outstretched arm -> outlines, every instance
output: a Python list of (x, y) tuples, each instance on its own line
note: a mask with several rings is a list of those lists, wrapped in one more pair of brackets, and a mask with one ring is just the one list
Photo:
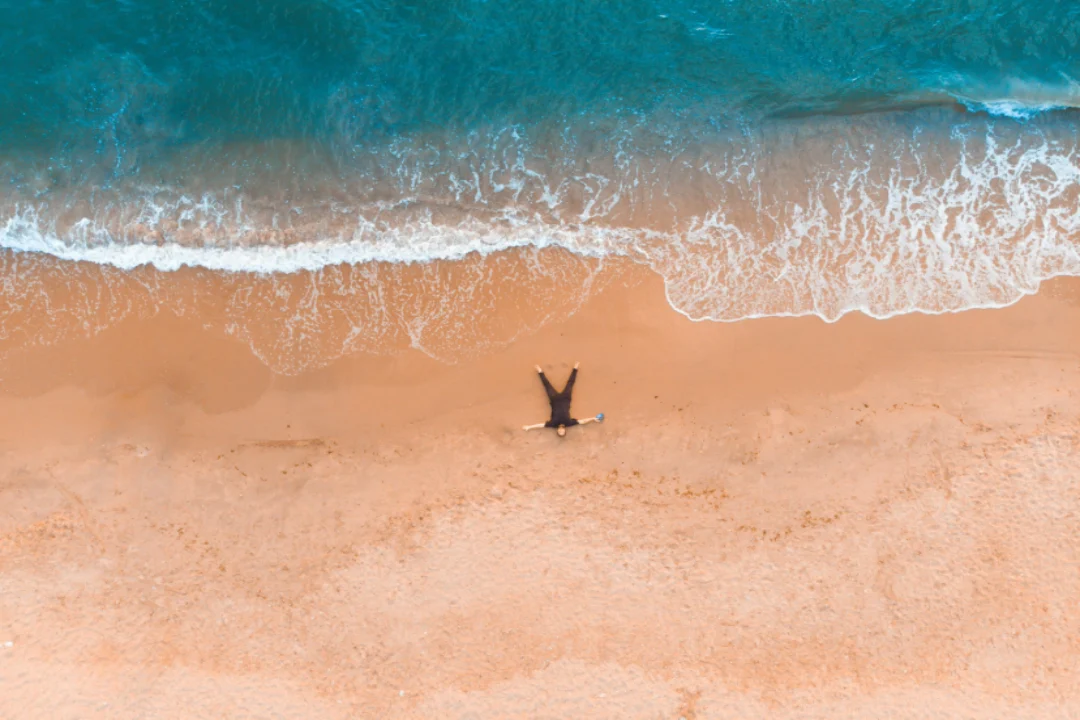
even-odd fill
[(546, 424), (544, 423), (537, 423), (539, 424), (527, 425), (523, 426), (523, 431), (528, 431), (536, 429), (544, 428)]
[(599, 418), (595, 417), (588, 418), (582, 419), (578, 421), (578, 425), (583, 425), (592, 423), (596, 422), (600, 422)]

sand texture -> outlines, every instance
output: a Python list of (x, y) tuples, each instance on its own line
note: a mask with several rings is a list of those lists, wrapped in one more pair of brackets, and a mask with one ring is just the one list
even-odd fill
[[(0, 718), (173, 718), (1067, 718), (1080, 716), (1080, 311), (1076, 283), (1059, 281), (1008, 309), (877, 321), (854, 315), (829, 326), (814, 318), (694, 324), (670, 310), (656, 277), (614, 278), (572, 315), (463, 363), (446, 364), (412, 349), (389, 355), (351, 355), (319, 370), (291, 377), (276, 375), (237, 338), (167, 314), (121, 322), (94, 336), (8, 352), (0, 371)], [(566, 440), (519, 426), (544, 420), (545, 400), (531, 366), (540, 362), (558, 385), (578, 359), (583, 363), (574, 406), (580, 416), (606, 412), (605, 424), (573, 429)]]

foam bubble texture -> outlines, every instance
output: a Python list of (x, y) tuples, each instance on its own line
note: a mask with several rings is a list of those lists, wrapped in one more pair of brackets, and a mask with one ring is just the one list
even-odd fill
[[(405, 171), (355, 192), (338, 189), (288, 202), (242, 189), (99, 192), (91, 203), (76, 188), (62, 202), (54, 192), (45, 202), (11, 197), (0, 220), (0, 246), (25, 257), (33, 255), (100, 268), (103, 277), (138, 276), (140, 288), (164, 286), (160, 275), (186, 269), (221, 274), (236, 307), (253, 302), (276, 311), (264, 322), (242, 312), (226, 325), (280, 370), (296, 371), (350, 351), (381, 347), (380, 332), (446, 360), (486, 344), (485, 333), (509, 343), (516, 331), (486, 321), (463, 327), (461, 318), (499, 309), (481, 298), (502, 280), (536, 290), (538, 308), (561, 295), (583, 302), (603, 258), (630, 259), (662, 274), (672, 308), (695, 320), (730, 321), (767, 316), (816, 315), (829, 322), (856, 310), (878, 318), (912, 312), (937, 313), (1009, 305), (1055, 275), (1080, 275), (1080, 143), (1072, 122), (1022, 123), (947, 115), (945, 124), (924, 113), (772, 126), (717, 142), (644, 153), (639, 139), (610, 156), (559, 156), (543, 165), (537, 145), (502, 146), (479, 140), (441, 165), (417, 162), (418, 148), (395, 151)], [(325, 317), (351, 317), (341, 338), (316, 340), (328, 327)], [(523, 326), (533, 328), (572, 309), (533, 313)], [(7, 275), (8, 295), (23, 296), (29, 279)], [(167, 293), (150, 291), (149, 306), (181, 302)], [(421, 280), (417, 296), (399, 291), (406, 276)], [(102, 292), (88, 287), (83, 304), (92, 305)], [(503, 251), (522, 250), (521, 261), (507, 261)], [(44, 288), (38, 306), (56, 307)], [(302, 360), (283, 361), (303, 344)]]

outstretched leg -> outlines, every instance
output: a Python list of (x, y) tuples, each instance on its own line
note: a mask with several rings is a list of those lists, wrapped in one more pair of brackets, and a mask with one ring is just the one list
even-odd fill
[(569, 397), (571, 395), (578, 371), (576, 366), (572, 371), (566, 384), (562, 392), (563, 396)]
[(549, 400), (553, 399), (558, 396), (558, 394), (547, 378), (543, 371), (539, 371), (539, 377), (545, 388)]

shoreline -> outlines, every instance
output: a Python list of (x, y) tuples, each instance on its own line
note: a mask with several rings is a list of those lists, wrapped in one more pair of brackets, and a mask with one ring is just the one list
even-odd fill
[[(693, 323), (669, 309), (658, 276), (626, 272), (569, 315), (467, 362), (448, 366), (411, 349), (388, 356), (352, 356), (295, 377), (275, 376), (241, 341), (187, 316), (128, 320), (90, 339), (9, 353), (0, 363), (0, 442), (7, 512), (0, 521), (0, 642), (5, 642), (0, 714), (67, 717), (273, 717), (499, 717), (549, 713), (578, 717), (938, 717), (1068, 716), (1080, 709), (1080, 682), (1070, 670), (1077, 656), (1080, 545), (1073, 521), (1080, 508), (1075, 468), (1080, 455), (1080, 281), (1061, 278), (1009, 308), (936, 316), (761, 319), (729, 324)], [(582, 364), (573, 407), (580, 417), (604, 411), (606, 423), (573, 429), (566, 440), (519, 426), (545, 419), (546, 404), (532, 365), (541, 363), (558, 386), (578, 359)]]
[[(0, 359), (0, 399), (22, 405), (52, 404), (121, 411), (135, 399), (145, 403), (147, 417), (165, 406), (197, 419), (190, 435), (193, 442), (241, 438), (225, 426), (251, 417), (254, 435), (290, 424), (278, 418), (285, 396), (305, 404), (312, 413), (327, 412), (317, 434), (353, 440), (381, 425), (431, 426), (442, 432), (459, 416), (487, 406), (493, 415), (478, 415), (480, 433), (499, 437), (547, 410), (532, 366), (544, 364), (556, 385), (575, 361), (583, 360), (583, 380), (575, 392), (575, 410), (584, 417), (603, 411), (613, 420), (634, 420), (681, 406), (698, 405), (702, 421), (721, 422), (730, 412), (764, 406), (780, 397), (818, 396), (850, 388), (869, 376), (946, 353), (978, 353), (977, 348), (1046, 348), (1040, 352), (1080, 354), (1080, 337), (1067, 326), (1074, 307), (1080, 307), (1080, 279), (1058, 277), (1043, 284), (1043, 290), (1007, 307), (935, 314), (912, 313), (880, 320), (857, 312), (830, 323), (813, 316), (758, 318), (735, 322), (693, 321), (667, 304), (662, 279), (647, 269), (627, 264), (613, 268), (580, 307), (570, 307), (537, 329), (452, 363), (436, 360), (399, 338), (377, 353), (356, 352), (295, 375), (274, 374), (242, 340), (223, 332), (219, 318), (179, 317), (160, 308), (148, 318), (126, 319), (94, 336), (60, 341), (53, 345), (16, 347)], [(489, 326), (519, 322), (521, 311), (503, 312), (527, 305), (530, 297), (518, 294), (494, 309), (504, 317), (484, 318)], [(714, 383), (713, 375), (728, 379), (712, 397), (695, 392), (695, 381)], [(0, 437), (17, 438), (25, 429), (9, 417)], [(91, 440), (96, 419), (87, 418), (76, 440)], [(24, 435), (48, 437), (47, 422)], [(377, 405), (384, 420), (374, 420), (364, 406)], [(666, 356), (656, 349), (672, 348)]]

